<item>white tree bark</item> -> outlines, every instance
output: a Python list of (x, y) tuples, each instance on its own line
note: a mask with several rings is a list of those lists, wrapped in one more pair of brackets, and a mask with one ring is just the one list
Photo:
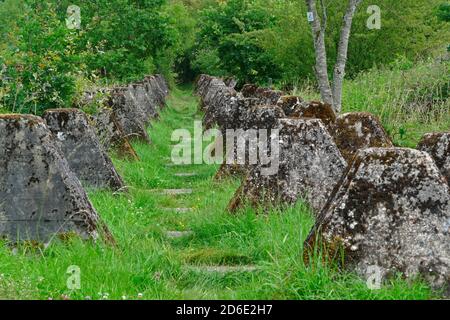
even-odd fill
[(315, 0), (305, 0), (308, 8), (308, 12), (312, 12), (314, 19), (311, 23), (311, 28), (312, 28), (316, 60), (315, 71), (317, 79), (322, 100), (326, 103), (333, 104), (333, 97), (328, 75), (328, 69), (325, 42), (326, 14), (324, 10), (324, 20), (322, 26), (320, 18), (318, 14)]
[(336, 64), (334, 68), (333, 83), (333, 106), (336, 112), (341, 112), (342, 106), (342, 97), (343, 83), (345, 75), (345, 71), (348, 53), (348, 45), (350, 36), (353, 17), (358, 6), (363, 0), (350, 0), (347, 9), (346, 13), (343, 19), (343, 25), (341, 31), (340, 39), (338, 47)]

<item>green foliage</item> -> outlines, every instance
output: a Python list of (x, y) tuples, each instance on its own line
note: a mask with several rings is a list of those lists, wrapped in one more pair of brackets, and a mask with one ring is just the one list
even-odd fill
[[(249, 207), (232, 217), (224, 210), (239, 184), (235, 179), (217, 183), (211, 179), (218, 168), (214, 166), (190, 166), (182, 169), (198, 173), (195, 177), (181, 179), (173, 174), (181, 169), (165, 166), (171, 151), (170, 135), (174, 129), (192, 126), (198, 103), (187, 91), (174, 88), (169, 104), (150, 133), (154, 142), (152, 146), (136, 144), (141, 161), (113, 160), (130, 189), (127, 194), (119, 195), (106, 191), (90, 192), (90, 199), (115, 236), (118, 246), (111, 248), (100, 242), (94, 243), (74, 239), (39, 249), (21, 246), (13, 253), (7, 245), (0, 245), (0, 298), (60, 298), (65, 294), (74, 299), (137, 298), (140, 292), (145, 298), (190, 299), (427, 299), (435, 297), (421, 281), (394, 279), (378, 291), (371, 291), (359, 277), (318, 261), (306, 266), (301, 259), (302, 243), (313, 223), (309, 209), (301, 203), (290, 209), (257, 216)], [(190, 81), (199, 71), (217, 75), (237, 75), (241, 81), (265, 83), (271, 78), (288, 86), (300, 83), (301, 89), (293, 91), (307, 99), (318, 99), (318, 94), (313, 82), (314, 53), (304, 0), (52, 0), (7, 0), (0, 3), (0, 113), (15, 112), (39, 113), (48, 108), (71, 106), (84, 88), (96, 85), (131, 81), (158, 70), (168, 77), (175, 72), (180, 80)], [(379, 116), (397, 146), (415, 147), (423, 133), (448, 130), (450, 126), (449, 85), (449, 62), (444, 59), (431, 59), (419, 62), (422, 57), (431, 55), (448, 41), (448, 6), (441, 6), (438, 15), (434, 10), (443, 0), (377, 0), (382, 10), (382, 30), (367, 30), (365, 9), (372, 1), (363, 2), (355, 18), (349, 51), (348, 75), (352, 78), (344, 83), (343, 111), (369, 111)], [(329, 1), (328, 36), (326, 40), (331, 70), (345, 1)], [(257, 266), (255, 273), (218, 274), (197, 271), (193, 268), (216, 264)], [(82, 30), (70, 30), (65, 26), (66, 10), (71, 3), (81, 6)], [(78, 292), (66, 289), (67, 267), (76, 264), (82, 269), (82, 288)], [(195, 188), (193, 195), (178, 198), (159, 195), (148, 189)], [(164, 236), (166, 230), (193, 230), (193, 238), (172, 240)], [(181, 214), (168, 211), (162, 208), (189, 207), (195, 211)], [(90, 105), (84, 110), (94, 114), (96, 105)]]
[(41, 2), (31, 7), (27, 7), (25, 13), (16, 21), (17, 25), (9, 36), (16, 35), (8, 42), (9, 46), (0, 57), (0, 63), (3, 67), (0, 80), (0, 103), (8, 107), (12, 112), (41, 114), (45, 109), (68, 106), (75, 91), (75, 75), (82, 70), (79, 58), (74, 49), (80, 35), (71, 31), (57, 18), (55, 8), (51, 3)]
[(163, 8), (166, 3), (166, 0), (80, 0), (76, 1), (65, 0), (57, 2), (59, 15), (61, 20), (66, 19), (66, 10), (69, 5), (78, 5), (81, 9), (81, 27), (83, 34), (78, 44), (79, 51), (86, 52), (85, 61), (91, 76), (104, 77), (121, 81), (128, 81), (156, 71), (164, 64), (164, 55), (167, 49), (175, 46), (177, 39), (177, 34)]
[[(0, 106), (14, 112), (41, 114), (46, 108), (71, 107), (77, 90), (84, 90), (75, 86), (81, 77), (94, 82), (127, 82), (141, 78), (145, 75), (158, 72), (164, 74), (168, 80), (172, 79), (173, 66), (177, 60), (194, 41), (194, 22), (183, 3), (179, 1), (171, 1), (169, 6), (165, 0), (81, 0), (77, 1), (61, 0), (56, 1), (18, 0), (15, 7), (10, 0), (0, 4), (0, 17), (5, 17), (5, 23), (0, 30), (0, 34), (4, 40), (0, 46), (0, 64), (2, 73), (0, 80)], [(78, 5), (81, 9), (81, 30), (69, 30), (66, 23), (68, 5)]]
[[(450, 36), (450, 31), (443, 22), (438, 21), (434, 11), (441, 0), (400, 0), (396, 1), (386, 0), (380, 0), (375, 3), (381, 8), (381, 30), (367, 30), (366, 22), (370, 14), (365, 11), (374, 2), (367, 0), (362, 3), (354, 20), (349, 46), (348, 67), (347, 72), (352, 78), (362, 71), (370, 69), (374, 66), (381, 66), (391, 63), (399, 56), (404, 56), (413, 62), (425, 59), (430, 56), (443, 54), (443, 49), (447, 44), (447, 40)], [(341, 23), (338, 19), (330, 25), (330, 30), (336, 30)], [(337, 39), (338, 35), (334, 34), (332, 39)]]
[[(0, 3), (0, 38), (0, 60), (1, 66), (0, 107), (11, 111), (40, 113), (47, 108), (72, 106), (75, 94), (84, 89), (75, 83), (125, 83), (155, 72), (163, 73), (171, 83), (176, 78), (181, 82), (192, 81), (200, 72), (221, 76), (235, 75), (241, 82), (254, 82), (264, 85), (271, 81), (289, 89), (301, 82), (309, 84), (314, 78), (315, 59), (311, 32), (306, 17), (306, 6), (303, 0), (97, 0), (53, 0), (44, 2), (37, 0), (6, 0)], [(401, 56), (412, 64), (428, 56), (441, 55), (450, 33), (445, 23), (448, 19), (448, 5), (440, 0), (379, 0), (376, 4), (381, 7), (382, 30), (368, 30), (366, 24), (369, 14), (365, 11), (372, 1), (364, 0), (355, 16), (349, 46), (347, 77), (353, 78), (363, 71), (376, 66), (388, 65)], [(326, 1), (328, 13), (326, 44), (330, 71), (333, 67), (346, 1)], [(65, 24), (69, 4), (81, 7), (81, 30), (68, 30)]]
[(230, 0), (226, 2), (209, 6), (202, 11), (199, 20), (199, 30), (195, 50), (194, 67), (200, 72), (213, 73), (223, 75), (227, 74), (236, 76), (242, 82), (267, 82), (269, 78), (280, 79), (280, 71), (275, 62), (262, 46), (259, 36), (268, 30), (275, 22), (275, 17), (269, 12), (261, 1)]
[(164, 54), (161, 57), (165, 59), (165, 63), (161, 63), (160, 72), (166, 75), (170, 75), (173, 72), (178, 81), (183, 82), (189, 82), (193, 80), (193, 73), (189, 61), (189, 56), (195, 40), (196, 24), (195, 16), (192, 7), (188, 7), (182, 0), (172, 0), (165, 8), (165, 13), (169, 18), (170, 25), (175, 29), (177, 41), (175, 43), (173, 47), (166, 49)]
[[(310, 27), (307, 21), (305, 1), (297, 0), (254, 0), (250, 1), (236, 1), (218, 2), (205, 8), (202, 15), (198, 18), (200, 31), (193, 60), (194, 71), (220, 75), (235, 74), (243, 81), (267, 82), (267, 78), (272, 78), (290, 86), (299, 79), (303, 81), (314, 77), (315, 58)], [(370, 69), (375, 65), (389, 64), (399, 56), (404, 56), (413, 62), (441, 52), (450, 34), (448, 28), (436, 18), (435, 8), (442, 0), (401, 0), (397, 1), (380, 0), (375, 3), (381, 8), (381, 30), (371, 30), (367, 29), (367, 20), (371, 14), (367, 12), (368, 5), (375, 4), (367, 0), (360, 5), (354, 20), (349, 46), (347, 73), (348, 77), (355, 77), (359, 72)], [(326, 1), (328, 14), (326, 43), (329, 69), (333, 70), (342, 21), (342, 17), (346, 9), (347, 1)]]
[(443, 3), (438, 7), (437, 14), (438, 18), (442, 21), (449, 22), (450, 20), (450, 4), (448, 3)]
[(21, 0), (5, 0), (0, 2), (0, 38), (1, 42), (3, 45), (6, 39), (6, 36), (11, 30), (13, 28), (16, 21), (23, 13), (24, 7), (24, 2)]

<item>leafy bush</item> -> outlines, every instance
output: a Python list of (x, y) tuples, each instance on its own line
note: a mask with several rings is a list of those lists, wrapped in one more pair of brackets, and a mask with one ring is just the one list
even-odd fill
[(74, 50), (74, 44), (79, 38), (79, 34), (70, 30), (57, 18), (54, 5), (43, 2), (27, 8), (26, 13), (17, 22), (17, 33), (13, 39), (10, 38), (8, 50), (5, 50), (0, 58), (0, 64), (3, 68), (0, 80), (0, 101), (13, 112), (41, 114), (45, 109), (68, 106), (75, 91), (75, 76), (82, 68), (79, 57)]
[[(106, 0), (0, 0), (0, 38), (0, 108), (14, 111), (39, 113), (48, 108), (72, 106), (75, 92), (85, 89), (76, 83), (97, 84), (125, 83), (155, 72), (163, 73), (170, 81), (177, 77), (179, 81), (192, 81), (200, 72), (221, 76), (235, 75), (241, 82), (254, 82), (264, 85), (271, 81), (288, 89), (299, 83), (313, 84), (315, 59), (310, 27), (306, 18), (306, 7), (304, 1), (296, 0)], [(439, 0), (378, 0), (382, 15), (382, 30), (368, 30), (366, 24), (369, 14), (365, 11), (371, 0), (364, 0), (355, 17), (349, 47), (347, 78), (356, 78), (360, 72), (392, 63), (399, 57), (404, 57), (399, 68), (407, 70), (418, 61), (435, 54), (441, 55), (450, 33), (447, 25), (448, 5)], [(328, 24), (326, 41), (330, 72), (333, 67), (336, 49), (346, 1), (328, 1)], [(69, 30), (65, 24), (69, 4), (81, 7), (81, 30)]]
[[(94, 82), (108, 82), (121, 83), (139, 79), (145, 75), (158, 72), (164, 74), (170, 81), (173, 65), (178, 57), (193, 41), (193, 22), (189, 20), (185, 6), (180, 2), (172, 2), (169, 6), (165, 0), (54, 0), (50, 1), (30, 0), (14, 0), (22, 11), (18, 11), (12, 2), (0, 3), (0, 17), (14, 17), (5, 21), (5, 26), (0, 29), (0, 34), (4, 40), (0, 46), (0, 62), (2, 73), (0, 81), (0, 104), (11, 111), (40, 114), (47, 108), (71, 107), (77, 89), (84, 90), (74, 85), (81, 77)], [(74, 3), (81, 8), (81, 29), (72, 31), (66, 26), (67, 8)], [(192, 41), (185, 41), (190, 33)]]
[(236, 76), (242, 82), (265, 82), (269, 78), (280, 79), (280, 71), (270, 55), (265, 50), (259, 40), (259, 35), (275, 24), (275, 17), (266, 9), (261, 1), (230, 0), (224, 3), (219, 3), (210, 6), (203, 10), (200, 16), (199, 30), (196, 45), (196, 56), (193, 62), (195, 68), (203, 72), (223, 75), (227, 74)]
[[(343, 112), (369, 112), (378, 116), (396, 145), (415, 148), (418, 142), (424, 133), (436, 131), (447, 131), (450, 126), (450, 108), (448, 75), (450, 71), (450, 61), (430, 59), (415, 63), (413, 67), (406, 57), (398, 57), (396, 61), (387, 66), (377, 67), (361, 73), (354, 79), (344, 82), (343, 99)], [(318, 92), (309, 84), (302, 84), (291, 93), (301, 96), (306, 100), (320, 99)]]
[(80, 39), (77, 49), (81, 52), (86, 52), (85, 61), (87, 68), (93, 76), (104, 77), (120, 81), (127, 81), (139, 78), (146, 74), (155, 72), (160, 70), (166, 49), (171, 48), (176, 44), (178, 35), (169, 18), (162, 9), (167, 0), (81, 0), (77, 1), (67, 0), (57, 1), (60, 20), (65, 20), (68, 6), (74, 4), (81, 8), (81, 28), (83, 35)]
[(450, 4), (448, 3), (442, 3), (438, 8), (437, 15), (440, 20), (448, 22), (450, 21)]

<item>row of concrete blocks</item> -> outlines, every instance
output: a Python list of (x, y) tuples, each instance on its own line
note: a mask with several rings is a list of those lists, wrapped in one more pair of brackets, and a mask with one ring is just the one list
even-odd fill
[(376, 269), (382, 279), (399, 273), (408, 278), (420, 276), (427, 280), (433, 288), (446, 290), (448, 295), (450, 287), (450, 132), (431, 133), (424, 136), (416, 149), (395, 147), (377, 117), (368, 113), (348, 113), (336, 116), (331, 106), (318, 102), (305, 102), (300, 97), (286, 96), (279, 91), (247, 85), (239, 93), (219, 79), (204, 75), (199, 78), (197, 92), (201, 98), (201, 107), (210, 126), (217, 125), (221, 128), (251, 128), (278, 129), (280, 133), (279, 169), (275, 175), (263, 176), (261, 165), (245, 165), (233, 170), (223, 169), (231, 166), (222, 165), (220, 177), (231, 171), (244, 173), (243, 183), (227, 208), (233, 213), (246, 204), (250, 204), (258, 211), (267, 212), (275, 207), (290, 205), (302, 200), (310, 207), (315, 216), (315, 224), (304, 243), (304, 262), (310, 264), (312, 256), (319, 255), (330, 260), (340, 261), (346, 267), (366, 277)]
[[(135, 152), (131, 147), (130, 140), (137, 140), (150, 145), (151, 141), (146, 129), (151, 125), (151, 121), (159, 117), (159, 109), (165, 108), (165, 100), (169, 92), (168, 86), (166, 81), (162, 75), (156, 75), (154, 76), (147, 76), (141, 81), (132, 83), (127, 86), (94, 90), (86, 93), (81, 105), (88, 105), (93, 102), (102, 106), (95, 116), (91, 117), (90, 121), (97, 129), (97, 133), (102, 144), (106, 150), (114, 149), (120, 156), (134, 159), (138, 158)], [(106, 95), (106, 99), (102, 98)]]
[[(99, 113), (91, 118), (78, 108), (46, 110), (42, 118), (31, 115), (0, 115), (0, 237), (5, 238), (12, 242), (27, 241), (46, 243), (57, 237), (65, 237), (69, 234), (77, 234), (84, 238), (97, 238), (102, 235), (105, 240), (112, 240), (112, 237), (89, 200), (84, 188), (98, 188), (122, 191), (126, 189), (124, 182), (117, 172), (107, 152), (113, 145), (121, 149), (126, 143), (132, 151), (128, 138), (140, 138), (139, 134), (144, 132), (149, 120), (155, 118), (159, 109), (164, 106), (164, 102), (168, 92), (167, 84), (162, 76), (151, 76), (128, 87), (110, 89), (108, 96), (100, 107)], [(94, 97), (90, 92), (85, 95)], [(107, 112), (109, 117), (103, 117)], [(107, 140), (101, 139), (108, 136)]]

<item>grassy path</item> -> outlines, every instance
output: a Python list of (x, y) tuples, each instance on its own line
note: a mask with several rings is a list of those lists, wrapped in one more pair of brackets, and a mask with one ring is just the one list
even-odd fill
[[(196, 111), (198, 102), (189, 89), (174, 89), (159, 122), (155, 122), (149, 130), (154, 145), (134, 145), (142, 160), (138, 162), (114, 161), (130, 188), (127, 194), (115, 195), (110, 192), (89, 192), (92, 202), (113, 233), (118, 243), (117, 249), (100, 243), (84, 242), (74, 239), (64, 243), (56, 243), (43, 250), (24, 246), (12, 251), (6, 246), (0, 245), (0, 298), (19, 298), (60, 299), (65, 296), (75, 299), (330, 299), (387, 299), (430, 298), (430, 291), (420, 283), (408, 283), (398, 280), (378, 291), (369, 290), (364, 281), (352, 275), (319, 265), (305, 267), (301, 261), (302, 242), (313, 222), (308, 210), (300, 204), (282, 213), (274, 212), (266, 216), (256, 216), (250, 209), (235, 216), (228, 215), (224, 209), (238, 186), (238, 181), (213, 182), (217, 165), (170, 166), (172, 130), (180, 128), (193, 129), (193, 120), (202, 118)], [(69, 276), (66, 272), (70, 265), (79, 266), (81, 274), (81, 289), (69, 290), (66, 285)], [(191, 193), (175, 195), (158, 192), (167, 189), (192, 189)]]

